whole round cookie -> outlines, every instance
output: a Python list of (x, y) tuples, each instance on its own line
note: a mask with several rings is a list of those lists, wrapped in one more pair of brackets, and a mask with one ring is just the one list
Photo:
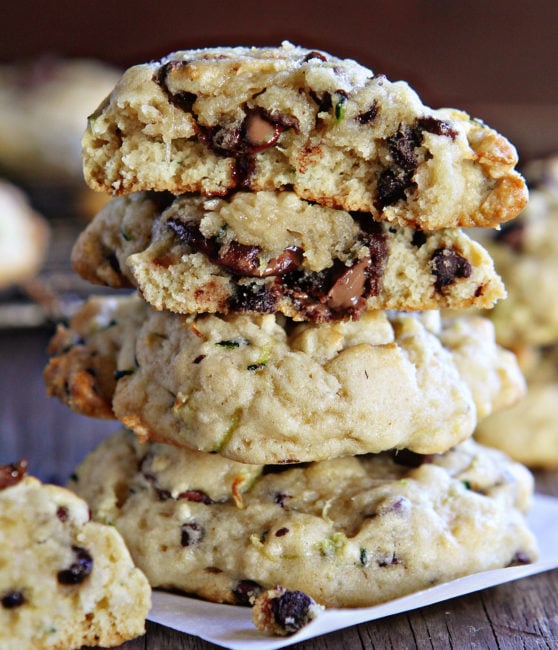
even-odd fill
[(292, 467), (242, 465), (216, 455), (190, 451), (163, 444), (139, 444), (129, 432), (123, 431), (107, 438), (77, 469), (69, 486), (89, 503), (94, 519), (112, 524), (121, 532), (138, 566), (143, 569), (153, 587), (178, 590), (220, 603), (251, 604), (262, 591), (281, 585), (288, 590), (299, 590), (326, 607), (352, 607), (369, 606), (472, 573), (536, 560), (538, 548), (522, 514), (528, 510), (534, 482), (528, 470), (497, 451), (482, 447), (470, 440), (441, 455), (421, 456), (403, 451), (309, 463)]
[[(437, 312), (416, 315), (378, 311), (365, 312), (359, 320), (317, 324), (295, 324), (273, 314), (220, 317), (213, 315), (185, 316), (151, 310), (142, 300), (134, 296), (122, 298), (92, 298), (67, 329), (61, 325), (49, 348), (51, 359), (45, 371), (47, 391), (80, 412), (115, 416), (143, 440), (151, 439), (218, 453), (246, 463), (292, 463), (406, 447), (423, 454), (444, 451), (472, 434), (478, 419), (475, 396), (481, 395), (478, 411), (483, 415), (518, 399), (525, 389), (514, 355), (495, 346), (492, 329), (469, 326), (464, 319), (440, 324)], [(449, 347), (441, 342), (445, 329)]]
[(484, 249), (459, 229), (422, 231), (372, 222), (367, 215), (329, 208), (302, 200), (294, 192), (239, 192), (226, 199), (187, 195), (175, 198), (165, 193), (169, 204), (158, 207), (165, 199), (158, 193), (141, 193), (115, 198), (80, 235), (71, 255), (75, 270), (86, 279), (119, 287), (131, 282), (153, 307), (181, 313), (279, 312), (298, 321), (324, 321), (343, 318), (356, 318), (367, 309), (417, 310), (492, 307), (497, 300), (506, 296), (504, 287)]
[(28, 280), (37, 274), (46, 257), (50, 231), (47, 221), (32, 208), (25, 194), (18, 188), (10, 183), (0, 180), (0, 289)]
[(370, 213), (373, 219), (427, 230), (460, 226), (493, 226), (517, 216), (528, 200), (525, 182), (515, 169), (518, 153), (502, 135), (462, 111), (428, 108), (405, 82), (392, 82), (356, 62), (285, 43), (276, 48), (223, 47), (173, 52), (161, 60), (129, 67), (105, 102), (90, 116), (83, 140), (84, 175), (90, 187), (118, 194), (149, 190), (222, 196), (239, 189), (255, 191), (293, 189), (300, 197), (331, 207)]
[(70, 490), (58, 486), (43, 484), (35, 478), (24, 474), (26, 468), (22, 463), (0, 467), (0, 646), (4, 650), (17, 650), (37, 648), (44, 650), (66, 650), (88, 646), (113, 647), (144, 633), (146, 618), (151, 604), (151, 588), (144, 574), (134, 565), (122, 537), (114, 527), (90, 520), (89, 505)]

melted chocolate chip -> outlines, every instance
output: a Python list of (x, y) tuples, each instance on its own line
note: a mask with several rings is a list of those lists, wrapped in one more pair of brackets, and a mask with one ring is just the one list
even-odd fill
[(238, 285), (234, 295), (229, 298), (229, 304), (232, 311), (266, 313), (274, 313), (277, 302), (277, 295), (262, 285), (252, 284), (248, 285)]
[(415, 153), (415, 148), (419, 147), (422, 141), (422, 135), (420, 130), (407, 127), (400, 130), (392, 136), (387, 139), (388, 148), (396, 164), (407, 173), (414, 172), (417, 166), (417, 159)]
[(181, 91), (177, 93), (172, 93), (168, 87), (167, 80), (170, 73), (174, 70), (186, 67), (190, 64), (185, 61), (170, 61), (161, 66), (153, 76), (153, 81), (159, 85), (170, 101), (178, 108), (185, 112), (192, 113), (193, 105), (197, 98), (195, 94), (185, 91)]
[(184, 547), (190, 546), (194, 546), (200, 543), (205, 535), (205, 531), (203, 527), (195, 522), (190, 522), (182, 525), (181, 530), (181, 545)]
[(365, 125), (370, 123), (374, 121), (377, 115), (378, 111), (378, 107), (377, 100), (374, 100), (372, 104), (368, 110), (358, 115), (356, 119), (360, 124)]
[(189, 222), (185, 222), (177, 218), (171, 218), (166, 221), (166, 226), (177, 235), (181, 242), (197, 251), (201, 252), (212, 259), (216, 258), (218, 253), (217, 247), (213, 239), (204, 238), (196, 224)]
[(399, 172), (388, 168), (381, 172), (377, 184), (374, 202), (376, 209), (381, 210), (406, 198), (406, 190), (416, 186), (412, 178), (412, 174)]
[(260, 265), (259, 257), (261, 250), (260, 246), (250, 245), (246, 245), (233, 241), (227, 245), (220, 248), (214, 261), (220, 266), (224, 267), (231, 272), (237, 275), (256, 277), (260, 275), (259, 271)]
[(0, 601), (3, 608), (8, 609), (14, 609), (21, 606), (25, 603), (25, 599), (23, 593), (18, 590), (12, 590), (5, 593), (2, 597)]
[(469, 278), (472, 272), (472, 267), (469, 261), (454, 250), (438, 248), (433, 254), (432, 257), (433, 273), (436, 277), (435, 286), (436, 291), (440, 292), (444, 287), (452, 284), (458, 278)]
[(507, 246), (516, 253), (521, 253), (523, 249), (523, 245), (525, 236), (525, 223), (521, 221), (512, 221), (501, 226), (499, 230), (495, 230), (493, 236), (494, 240), (499, 243)]
[(271, 600), (271, 610), (274, 618), (278, 625), (285, 630), (286, 634), (292, 634), (296, 632), (306, 625), (311, 619), (311, 608), (315, 604), (311, 597), (300, 591), (285, 590), (283, 594), (278, 597)]
[(73, 546), (72, 549), (75, 556), (75, 561), (69, 567), (58, 572), (57, 577), (59, 583), (66, 585), (74, 585), (82, 583), (90, 574), (93, 568), (93, 559), (87, 550), (78, 546)]
[(419, 118), (417, 122), (418, 127), (423, 130), (436, 135), (440, 135), (450, 137), (453, 141), (458, 136), (457, 131), (453, 129), (449, 123), (430, 116)]
[(7, 464), (7, 465), (0, 466), (0, 490), (17, 484), (25, 477), (27, 470), (28, 464), (26, 460), (22, 459), (16, 463)]
[(318, 113), (327, 112), (331, 110), (333, 106), (332, 97), (330, 93), (326, 91), (320, 94), (316, 93), (314, 90), (310, 89), (309, 91), (309, 95), (313, 101), (317, 104), (318, 108)]
[(251, 605), (256, 597), (261, 593), (262, 589), (258, 583), (254, 581), (245, 579), (238, 582), (232, 591), (236, 604), (246, 606)]

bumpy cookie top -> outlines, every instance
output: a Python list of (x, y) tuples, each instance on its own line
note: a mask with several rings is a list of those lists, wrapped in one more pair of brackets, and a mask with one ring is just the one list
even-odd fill
[(368, 311), (359, 320), (320, 324), (305, 323), (294, 326), (277, 315), (187, 316), (151, 310), (144, 301), (135, 296), (123, 298), (93, 298), (74, 316), (70, 328), (60, 327), (49, 348), (52, 357), (44, 373), (48, 391), (79, 412), (107, 417), (111, 412), (141, 438), (157, 440), (206, 451), (212, 451), (245, 463), (284, 463), (322, 459), (406, 447), (423, 454), (444, 451), (472, 434), (478, 417), (512, 404), (522, 395), (524, 386), (512, 354), (495, 346), (492, 330), (461, 319), (441, 325), (438, 313), (418, 315)]
[[(310, 598), (327, 607), (368, 606), (472, 572), (532, 561), (537, 557), (536, 542), (527, 529), (522, 514), (529, 508), (534, 480), (525, 467), (509, 461), (504, 455), (468, 440), (442, 455), (422, 456), (405, 451), (350, 457), (286, 467), (239, 464), (221, 457), (162, 444), (139, 445), (127, 431), (107, 437), (76, 470), (71, 487), (89, 502), (94, 519), (111, 522), (120, 531), (152, 585), (178, 589), (211, 600), (247, 605), (263, 592), (278, 585), (297, 592), (274, 604), (278, 607), (272, 626), (264, 610), (257, 626), (273, 632), (292, 632), (309, 620)], [(284, 609), (291, 609), (292, 620), (287, 622)]]
[(274, 48), (217, 48), (175, 52), (159, 61), (136, 65), (127, 70), (107, 100), (90, 117), (83, 142), (85, 180), (94, 188), (120, 194), (143, 190), (168, 190), (174, 193), (200, 192), (206, 195), (224, 195), (235, 189), (268, 190), (292, 188), (300, 196), (327, 206), (371, 213), (374, 219), (427, 229), (457, 226), (493, 226), (515, 217), (526, 203), (527, 193), (523, 179), (514, 169), (518, 158), (514, 147), (498, 133), (464, 113), (451, 109), (434, 110), (424, 105), (414, 91), (404, 82), (392, 82), (353, 61), (284, 43)]

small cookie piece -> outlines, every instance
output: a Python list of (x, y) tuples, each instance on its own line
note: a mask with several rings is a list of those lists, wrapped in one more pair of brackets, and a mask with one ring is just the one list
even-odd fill
[(484, 249), (457, 228), (427, 232), (372, 222), (368, 216), (308, 203), (292, 192), (280, 192), (238, 192), (228, 199), (209, 199), (191, 195), (175, 198), (161, 213), (155, 208), (156, 193), (134, 194), (114, 199), (80, 235), (72, 253), (74, 267), (84, 278), (118, 287), (132, 282), (153, 307), (183, 313), (279, 312), (295, 320), (322, 322), (343, 318), (356, 318), (367, 309), (421, 310), (492, 307), (497, 300), (506, 296), (504, 287)]
[(325, 607), (354, 607), (369, 606), (478, 571), (533, 561), (537, 556), (536, 542), (527, 527), (522, 513), (529, 509), (534, 479), (525, 467), (510, 461), (506, 456), (469, 440), (442, 455), (422, 456), (405, 451), (350, 457), (289, 467), (265, 467), (236, 463), (214, 454), (205, 454), (158, 443), (139, 444), (131, 433), (123, 430), (109, 437), (82, 462), (69, 486), (89, 502), (95, 520), (112, 522), (126, 540), (137, 564), (144, 570), (153, 587), (181, 590), (214, 601), (250, 606), (261, 593), (280, 585), (289, 590), (302, 592)]
[(49, 57), (45, 56), (34, 60), (0, 64), (0, 168), (12, 177), (33, 185), (40, 183), (72, 184), (86, 189), (82, 173), (80, 142), (89, 114), (110, 91), (120, 76), (120, 70), (96, 60)]
[(330, 207), (370, 213), (373, 220), (426, 230), (463, 226), (495, 226), (516, 216), (526, 204), (527, 192), (523, 178), (516, 172), (517, 154), (514, 147), (497, 132), (462, 112), (450, 109), (434, 110), (424, 105), (406, 82), (392, 82), (351, 60), (342, 60), (324, 52), (312, 51), (286, 42), (275, 48), (222, 47), (175, 52), (159, 61), (129, 67), (105, 102), (90, 116), (83, 140), (84, 177), (92, 188), (119, 194), (148, 190), (223, 196), (238, 189), (254, 191), (291, 189), (301, 197)]
[(114, 527), (90, 521), (88, 504), (68, 489), (42, 483), (32, 476), (25, 476), (25, 465), (17, 464), (0, 467), (0, 646), (4, 650), (67, 650), (85, 645), (111, 647), (143, 634), (151, 600), (151, 589), (145, 576), (133, 563), (122, 538)]
[(0, 180), (0, 289), (29, 280), (37, 274), (46, 256), (50, 230), (48, 224), (44, 218), (33, 210), (24, 193), (12, 184)]
[(548, 190), (532, 189), (529, 204), (519, 218), (488, 235), (485, 231), (479, 234), (479, 239), (492, 257), (497, 271), (502, 277), (508, 292), (508, 297), (497, 304), (487, 315), (495, 323), (498, 340), (501, 344), (514, 349), (527, 345), (552, 345), (558, 341), (558, 302), (556, 298), (556, 284), (558, 280), (558, 194)]
[[(88, 409), (88, 396), (75, 379), (88, 372), (94, 398), (103, 394), (106, 408), (143, 440), (152, 439), (217, 453), (246, 463), (290, 463), (381, 451), (394, 447), (407, 447), (422, 454), (444, 451), (472, 434), (478, 420), (474, 395), (483, 394), (479, 408), (485, 416), (495, 407), (515, 402), (524, 393), (514, 356), (495, 346), (490, 329), (469, 328), (455, 324), (459, 333), (452, 337), (447, 331), (448, 348), (442, 344), (437, 311), (427, 315), (366, 311), (359, 320), (320, 324), (294, 324), (273, 314), (219, 317), (214, 315), (185, 316), (151, 310), (140, 298), (134, 297), (92, 298), (68, 329), (61, 325), (50, 346), (51, 361), (45, 370), (46, 390), (82, 413)], [(107, 388), (100, 373), (91, 373), (95, 359), (107, 349), (114, 358), (104, 366), (115, 370)], [(461, 375), (454, 356), (468, 356), (466, 372)], [(473, 390), (468, 383), (483, 385)]]
[(252, 610), (252, 620), (256, 628), (263, 633), (271, 635), (284, 636), (292, 635), (307, 625), (318, 616), (322, 608), (308, 595), (300, 591), (293, 591), (277, 585), (274, 589), (267, 590), (256, 597)]

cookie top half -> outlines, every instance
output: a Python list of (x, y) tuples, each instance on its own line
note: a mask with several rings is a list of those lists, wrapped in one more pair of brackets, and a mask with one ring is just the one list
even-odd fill
[(327, 206), (370, 213), (373, 219), (426, 229), (461, 226), (495, 226), (516, 216), (528, 201), (525, 180), (515, 170), (517, 155), (514, 147), (498, 133), (460, 110), (428, 108), (405, 82), (392, 82), (353, 61), (285, 43), (276, 48), (216, 48), (175, 52), (158, 61), (135, 65), (125, 72), (111, 94), (90, 117), (83, 139), (84, 176), (92, 188), (119, 194), (146, 190), (201, 193), (207, 196), (223, 196), (234, 190), (293, 190), (301, 197)]

